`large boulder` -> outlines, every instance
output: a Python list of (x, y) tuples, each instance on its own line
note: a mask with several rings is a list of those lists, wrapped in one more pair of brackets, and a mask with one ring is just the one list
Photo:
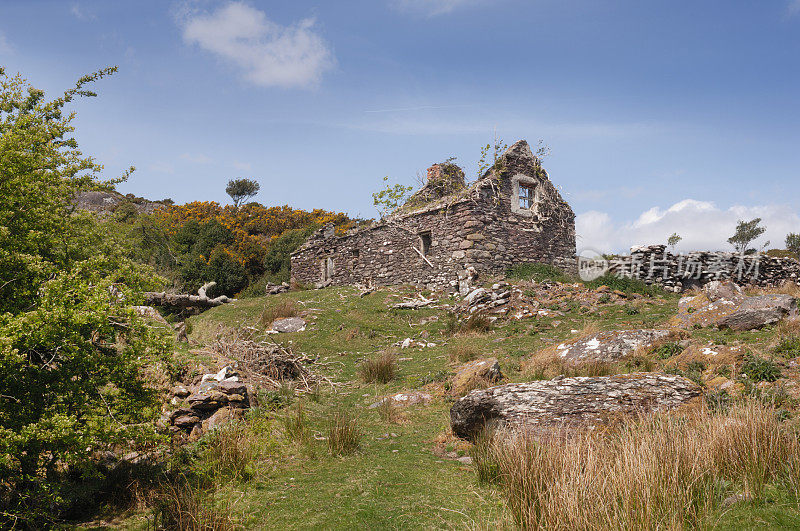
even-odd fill
[(604, 331), (559, 344), (556, 348), (557, 355), (563, 359), (574, 364), (579, 364), (585, 362), (613, 362), (621, 360), (633, 352), (636, 348), (650, 346), (674, 333), (670, 330), (648, 329), (640, 330), (626, 330)]
[(759, 329), (765, 326), (776, 323), (788, 317), (797, 317), (797, 300), (789, 295), (777, 294), (762, 295), (750, 297), (744, 295), (737, 285), (729, 281), (715, 281), (706, 285), (702, 293), (693, 297), (684, 297), (679, 302), (679, 310), (674, 323), (685, 327), (701, 327), (714, 326), (740, 331)]
[(634, 374), (598, 377), (559, 377), (552, 380), (515, 384), (510, 384), (474, 391), (457, 401), (451, 408), (451, 425), (453, 433), (460, 438), (472, 439), (486, 426), (524, 427), (543, 432), (592, 428), (609, 422), (626, 415), (673, 409), (692, 403), (701, 403), (702, 389), (689, 379), (680, 376), (650, 373), (632, 373)]

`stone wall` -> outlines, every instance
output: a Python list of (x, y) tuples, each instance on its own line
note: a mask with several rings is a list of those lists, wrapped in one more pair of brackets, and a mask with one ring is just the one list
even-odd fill
[[(378, 285), (413, 284), (431, 289), (464, 289), (473, 278), (485, 273), (498, 273), (518, 262), (537, 262), (558, 263), (575, 255), (574, 213), (552, 184), (525, 141), (520, 141), (499, 158), (497, 164), (473, 185), (450, 195), (419, 204), (413, 201), (374, 226), (353, 231), (343, 236), (335, 236), (331, 228), (321, 229), (292, 255), (291, 271), (293, 280), (309, 284), (328, 283), (336, 285), (360, 283)], [(531, 195), (530, 208), (519, 209), (519, 186), (526, 186)]]
[(703, 285), (714, 280), (732, 280), (739, 284), (750, 284), (765, 287), (778, 286), (787, 281), (800, 282), (800, 262), (790, 258), (782, 258), (759, 255), (742, 256), (736, 253), (720, 252), (695, 252), (677, 255), (668, 252), (665, 245), (632, 247), (631, 255), (616, 257), (607, 262), (607, 271), (611, 274), (636, 278), (651, 284), (659, 284), (669, 290), (678, 292)]

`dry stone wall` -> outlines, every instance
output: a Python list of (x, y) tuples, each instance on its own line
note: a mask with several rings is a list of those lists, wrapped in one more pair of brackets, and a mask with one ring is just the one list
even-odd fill
[[(659, 284), (671, 291), (679, 292), (694, 287), (702, 286), (716, 280), (731, 280), (741, 285), (750, 284), (765, 287), (778, 286), (787, 281), (800, 282), (800, 262), (790, 258), (771, 257), (763, 254), (742, 256), (736, 253), (720, 252), (697, 252), (676, 255), (668, 252), (663, 245), (633, 247), (630, 256), (615, 257), (607, 262), (607, 271), (612, 275), (633, 277), (651, 284)], [(578, 268), (584, 267), (583, 261)]]

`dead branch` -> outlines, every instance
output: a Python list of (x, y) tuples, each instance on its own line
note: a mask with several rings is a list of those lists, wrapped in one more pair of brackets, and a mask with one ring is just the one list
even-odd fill
[(215, 307), (235, 300), (224, 295), (214, 298), (209, 298), (206, 291), (217, 284), (214, 282), (210, 282), (203, 285), (198, 291), (198, 295), (180, 294), (170, 294), (163, 292), (145, 292), (144, 295), (147, 305), (154, 306), (167, 306), (184, 309), (185, 308), (192, 308), (205, 309)]

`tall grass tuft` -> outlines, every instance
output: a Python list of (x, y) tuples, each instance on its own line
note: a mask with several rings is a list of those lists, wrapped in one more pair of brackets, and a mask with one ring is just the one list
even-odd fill
[(283, 318), (294, 317), (299, 314), (299, 309), (296, 301), (285, 299), (280, 301), (276, 304), (263, 310), (259, 319), (263, 327), (268, 328), (275, 320)]
[(348, 455), (354, 453), (358, 450), (363, 435), (356, 421), (352, 416), (340, 411), (335, 411), (328, 420), (327, 435), (327, 443), (329, 451), (333, 456)]
[(285, 415), (280, 418), (287, 438), (296, 443), (304, 443), (308, 438), (308, 424), (302, 402), (299, 402), (293, 411), (287, 411)]
[(218, 499), (213, 489), (206, 489), (183, 476), (165, 484), (155, 498), (154, 503), (155, 528), (160, 529), (188, 531), (232, 531), (239, 528), (231, 518), (229, 511), (223, 498)]
[[(488, 450), (476, 450), (477, 455), (490, 455), (474, 461), (479, 477), (485, 477), (487, 463), (497, 462), (500, 481), (513, 517), (520, 527), (540, 529), (676, 529), (709, 527), (711, 516), (731, 488), (754, 500), (763, 497), (765, 485), (774, 481), (781, 482), (794, 492), (800, 491), (800, 447), (796, 435), (774, 415), (774, 411), (755, 401), (733, 407), (724, 415), (696, 412), (679, 415), (655, 414), (628, 421), (609, 431), (567, 435), (544, 440), (530, 431), (498, 433), (488, 444)], [(487, 444), (478, 440), (476, 448)]]
[(397, 370), (397, 362), (396, 357), (392, 352), (386, 351), (376, 357), (365, 359), (359, 367), (359, 373), (364, 382), (369, 383), (376, 382), (383, 383), (387, 383), (396, 378)]

